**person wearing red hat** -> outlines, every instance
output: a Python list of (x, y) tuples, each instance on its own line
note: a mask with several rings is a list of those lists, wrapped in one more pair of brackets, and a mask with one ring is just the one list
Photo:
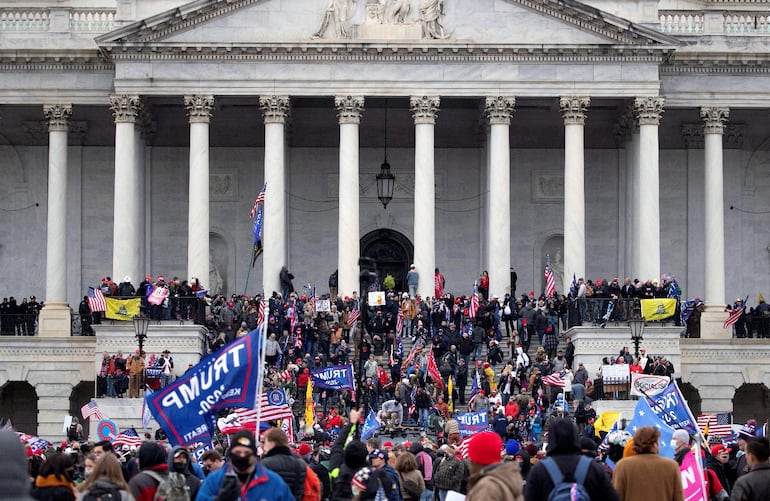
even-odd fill
[(728, 495), (730, 494), (730, 485), (726, 474), (726, 470), (730, 457), (731, 448), (726, 447), (721, 443), (711, 447), (710, 452), (712, 454), (704, 459), (704, 469), (713, 472), (719, 482), (725, 490)]
[(467, 447), (469, 463), (468, 492), (465, 501), (523, 501), (523, 483), (518, 463), (514, 461), (502, 463), (502, 456), (503, 444), (499, 435), (490, 431), (486, 431), (474, 435), (470, 440)]

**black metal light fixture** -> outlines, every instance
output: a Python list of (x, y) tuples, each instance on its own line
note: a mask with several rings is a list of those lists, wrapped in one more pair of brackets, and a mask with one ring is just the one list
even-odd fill
[(384, 209), (386, 209), (389, 202), (392, 200), (395, 181), (395, 176), (391, 171), (391, 167), (387, 160), (387, 138), (388, 116), (388, 103), (386, 99), (385, 104), (385, 121), (384, 138), (385, 142), (384, 149), (384, 161), (381, 165), (381, 170), (376, 176), (378, 198), (383, 205)]
[(631, 339), (633, 343), (635, 356), (638, 360), (639, 356), (639, 347), (642, 340), (643, 342), (643, 333), (645, 326), (645, 320), (640, 316), (636, 316), (628, 319), (628, 323), (631, 333)]
[(133, 323), (135, 332), (135, 336), (137, 340), (140, 353), (143, 353), (144, 342), (147, 337), (148, 328), (150, 323), (150, 318), (139, 315), (133, 317)]

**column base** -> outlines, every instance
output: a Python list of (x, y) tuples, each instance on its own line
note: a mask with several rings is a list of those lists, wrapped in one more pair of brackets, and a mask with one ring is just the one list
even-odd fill
[(69, 307), (66, 303), (46, 303), (44, 308), (40, 312), (38, 334), (41, 337), (70, 337), (72, 328), (71, 311)]
[(725, 329), (723, 325), (728, 316), (724, 310), (724, 306), (706, 306), (705, 311), (701, 314), (700, 325), (701, 338), (706, 339), (732, 339), (732, 328)]

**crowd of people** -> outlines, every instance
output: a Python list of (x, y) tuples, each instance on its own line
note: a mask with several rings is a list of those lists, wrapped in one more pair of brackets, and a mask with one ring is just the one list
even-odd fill
[(9, 336), (33, 336), (37, 334), (37, 326), (39, 313), (43, 305), (37, 301), (36, 297), (33, 295), (28, 298), (22, 298), (20, 304), (13, 295), (10, 298), (4, 297), (0, 306), (0, 335)]

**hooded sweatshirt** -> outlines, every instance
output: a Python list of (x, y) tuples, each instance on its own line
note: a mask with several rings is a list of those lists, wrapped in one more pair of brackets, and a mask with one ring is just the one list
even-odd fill
[(0, 482), (3, 494), (2, 499), (10, 501), (33, 501), (33, 499), (29, 494), (30, 489), (29, 476), (27, 468), (28, 460), (24, 451), (24, 447), (15, 433), (8, 431), (0, 431), (0, 449), (4, 453), (0, 455)]
[[(189, 452), (183, 447), (176, 446), (172, 448), (167, 457), (168, 471), (180, 473), (184, 475), (186, 483), (190, 490), (190, 499), (195, 499), (201, 484), (201, 480), (195, 474)], [(187, 464), (185, 469), (181, 471), (176, 470), (173, 459), (178, 452), (183, 452), (187, 458)]]
[(168, 474), (167, 457), (164, 448), (159, 444), (155, 442), (144, 442), (139, 449), (138, 454), (139, 467), (142, 470), (130, 480), (129, 485), (130, 492), (136, 501), (153, 501), (159, 483), (153, 477), (143, 472), (150, 470), (165, 478)]

